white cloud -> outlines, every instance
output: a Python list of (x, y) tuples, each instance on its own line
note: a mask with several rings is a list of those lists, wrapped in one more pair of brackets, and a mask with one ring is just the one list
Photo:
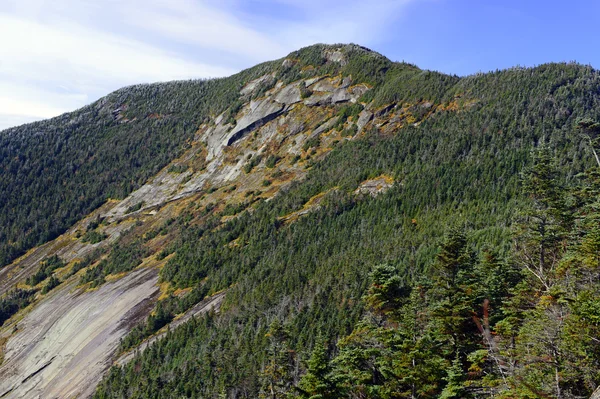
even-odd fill
[(347, 43), (351, 42), (362, 45), (373, 45), (385, 38), (385, 33), (391, 24), (400, 17), (406, 6), (416, 0), (386, 0), (368, 1), (346, 0), (268, 0), (289, 7), (295, 11), (294, 19), (288, 20), (274, 20), (270, 22), (271, 31), (276, 31), (280, 40), (291, 45), (293, 49), (316, 43)]
[[(385, 26), (408, 0), (356, 1), (276, 0), (55, 0), (3, 0), (0, 6), (0, 91), (0, 129), (18, 123), (50, 117), (82, 106), (122, 86), (138, 83), (192, 78), (226, 76), (258, 62), (280, 57), (297, 48), (317, 42), (356, 42), (362, 44), (376, 41)], [(252, 6), (262, 2), (262, 11), (283, 5), (298, 11), (292, 15), (283, 15), (276, 12), (256, 13)]]
[[(170, 1), (158, 0), (149, 0), (139, 1), (134, 0), (125, 3), (118, 11), (123, 19), (129, 24), (146, 31), (151, 31), (180, 42), (192, 44), (202, 47), (231, 53), (243, 58), (247, 58), (257, 61), (262, 61), (282, 56), (286, 50), (286, 46), (278, 41), (276, 37), (271, 38), (257, 30), (245, 26), (244, 21), (237, 18), (216, 7), (189, 0)], [(137, 16), (128, 20), (127, 16), (133, 14)]]
[[(11, 122), (15, 122), (15, 116), (22, 115), (29, 121), (31, 117), (48, 118), (81, 106), (115, 89), (128, 84), (190, 78), (224, 76), (234, 73), (235, 69), (186, 60), (164, 50), (141, 42), (83, 27), (67, 22), (56, 25), (47, 25), (0, 14), (0, 37), (11, 39), (1, 41), (0, 82), (0, 126), (7, 127), (1, 120), (3, 115), (11, 115)], [(70, 94), (65, 96), (65, 87)]]
[(5, 37), (12, 37), (12, 40), (5, 40), (0, 46), (4, 60), (0, 65), (0, 74), (16, 75), (23, 79), (33, 79), (43, 81), (75, 81), (88, 86), (95, 86), (93, 79), (120, 81), (149, 81), (186, 78), (192, 76), (221, 76), (231, 73), (232, 69), (186, 61), (157, 48), (133, 40), (64, 23), (59, 27), (51, 27), (18, 19), (0, 16), (0, 36)]
[(30, 117), (19, 115), (14, 115), (1, 113), (0, 116), (0, 131), (12, 127), (17, 126), (36, 121), (40, 120), (40, 116)]
[(41, 117), (48, 118), (73, 109), (79, 106), (83, 103), (87, 103), (89, 99), (86, 94), (75, 94), (65, 90), (61, 93), (57, 92), (47, 91), (37, 87), (28, 86), (4, 82), (0, 82), (0, 109), (3, 114), (7, 114), (16, 117), (20, 116), (26, 118)]

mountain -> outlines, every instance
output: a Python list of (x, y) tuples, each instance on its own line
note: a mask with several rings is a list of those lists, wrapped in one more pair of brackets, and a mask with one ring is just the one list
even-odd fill
[(600, 128), (600, 75), (592, 67), (560, 63), (456, 77), (393, 61), (357, 45), (314, 45), (224, 79), (140, 85), (125, 88), (75, 112), (0, 132), (0, 324), (0, 397), (170, 398), (175, 397), (565, 397), (588, 397), (600, 383), (599, 321), (596, 203), (599, 182), (593, 153)]

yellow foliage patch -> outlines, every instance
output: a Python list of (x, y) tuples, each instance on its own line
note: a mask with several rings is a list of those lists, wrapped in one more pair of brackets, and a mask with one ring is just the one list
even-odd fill
[(338, 188), (336, 187), (328, 190), (320, 193), (312, 197), (303, 205), (302, 209), (296, 211), (284, 216), (280, 217), (279, 220), (284, 222), (285, 224), (289, 224), (294, 222), (304, 215), (308, 213), (312, 210), (318, 207), (320, 203), (327, 194), (334, 190)]
[(158, 299), (160, 301), (165, 299), (169, 297), (171, 289), (171, 286), (169, 282), (162, 282), (159, 286), (160, 295)]

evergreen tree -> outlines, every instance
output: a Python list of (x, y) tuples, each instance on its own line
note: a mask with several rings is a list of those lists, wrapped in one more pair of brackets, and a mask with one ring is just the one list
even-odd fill
[(452, 399), (459, 398), (461, 399), (469, 397), (465, 388), (465, 377), (464, 366), (462, 363), (461, 357), (458, 352), (455, 358), (452, 362), (451, 366), (447, 368), (447, 376), (444, 378), (447, 383), (439, 397), (441, 399)]
[(396, 317), (395, 312), (401, 310), (403, 302), (410, 293), (410, 289), (400, 276), (397, 269), (390, 265), (384, 264), (376, 266), (369, 276), (372, 282), (368, 291), (365, 297), (365, 301), (371, 311), (382, 316), (387, 316), (393, 319)]
[(300, 381), (299, 386), (302, 397), (312, 399), (331, 399), (339, 397), (337, 386), (332, 375), (332, 369), (329, 363), (329, 359), (326, 341), (320, 336), (316, 342), (308, 363), (307, 371)]
[(463, 358), (471, 351), (474, 344), (473, 338), (476, 334), (476, 326), (473, 320), (475, 306), (474, 301), (475, 277), (474, 272), (475, 260), (474, 255), (468, 245), (466, 235), (462, 232), (453, 230), (446, 237), (437, 256), (434, 268), (434, 280), (433, 293), (436, 300), (433, 311), (440, 334), (446, 339), (445, 355), (450, 356), (457, 353)]
[(285, 327), (278, 318), (275, 318), (271, 324), (267, 334), (269, 341), (266, 363), (263, 368), (261, 375), (261, 398), (278, 399), (287, 397), (293, 383), (293, 373), (295, 361), (295, 355), (288, 345), (289, 333)]
[(531, 199), (531, 205), (524, 215), (515, 241), (519, 255), (520, 263), (537, 281), (545, 292), (549, 292), (556, 282), (556, 273), (559, 261), (564, 253), (565, 241), (572, 222), (572, 212), (567, 203), (565, 196), (565, 190), (560, 183), (560, 177), (556, 162), (547, 147), (543, 147), (534, 153), (534, 165), (526, 172), (523, 185), (525, 191)]

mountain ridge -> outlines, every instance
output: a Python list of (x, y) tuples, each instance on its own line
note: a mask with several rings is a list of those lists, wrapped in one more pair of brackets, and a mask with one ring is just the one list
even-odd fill
[[(369, 273), (380, 263), (390, 263), (408, 284), (425, 277), (425, 285), (436, 279), (436, 255), (448, 226), (467, 225), (474, 252), (492, 246), (499, 256), (509, 256), (514, 213), (526, 207), (518, 174), (530, 163), (533, 148), (547, 146), (559, 154), (564, 181), (571, 181), (593, 163), (584, 141), (572, 131), (581, 118), (599, 119), (600, 77), (592, 68), (567, 64), (549, 64), (531, 69), (502, 71), (462, 78), (424, 71), (351, 45), (316, 45), (239, 73), (232, 79), (140, 85), (122, 89), (83, 109), (98, 118), (92, 127), (71, 113), (62, 133), (71, 139), (80, 132), (69, 128), (79, 124), (92, 137), (126, 144), (117, 148), (79, 149), (84, 160), (110, 155), (100, 163), (107, 178), (97, 186), (93, 168), (71, 187), (81, 196), (86, 189), (95, 207), (82, 208), (53, 238), (0, 269), (2, 301), (15, 297), (18, 312), (11, 311), (0, 332), (5, 362), (0, 364), (0, 376), (12, 373), (16, 378), (0, 383), (0, 395), (25, 395), (63, 386), (62, 396), (81, 394), (104, 378), (95, 397), (135, 397), (168, 395), (250, 397), (264, 395), (268, 386), (294, 391), (303, 373), (312, 372), (306, 362), (321, 337), (351, 344), (360, 332), (354, 328), (378, 312), (363, 299), (371, 290)], [(121, 327), (106, 345), (100, 368), (83, 383), (71, 386), (59, 376), (76, 374), (83, 363), (97, 359), (55, 344), (61, 331), (67, 331), (91, 349), (98, 335), (79, 332), (72, 316), (104, 292), (147, 284), (149, 291), (130, 302), (138, 311), (109, 315), (110, 305), (96, 317)], [(70, 197), (62, 189), (67, 178), (84, 175), (86, 165), (48, 155), (35, 170), (45, 172), (54, 164), (67, 168), (60, 178), (39, 174), (30, 179), (47, 194), (56, 182), (58, 202)], [(172, 321), (188, 317), (195, 305), (223, 296), (216, 314), (210, 311), (164, 335)], [(294, 354), (285, 378), (275, 384), (269, 364), (278, 350)], [(14, 143), (24, 163), (3, 166), (8, 178), (35, 155), (34, 145)], [(116, 359), (134, 351), (156, 336), (163, 337), (132, 360), (104, 374)], [(58, 299), (68, 301), (51, 326), (44, 324), (42, 308), (52, 308)], [(452, 370), (452, 353), (439, 359), (442, 370)], [(440, 375), (431, 396), (447, 388)], [(107, 186), (114, 183), (115, 199), (106, 201)], [(469, 337), (480, 337), (472, 324)], [(58, 147), (45, 142), (40, 151)], [(135, 280), (146, 272), (152, 280)], [(141, 170), (130, 176), (124, 167)], [(159, 352), (171, 360), (156, 361)], [(24, 343), (24, 336), (38, 337)]]

